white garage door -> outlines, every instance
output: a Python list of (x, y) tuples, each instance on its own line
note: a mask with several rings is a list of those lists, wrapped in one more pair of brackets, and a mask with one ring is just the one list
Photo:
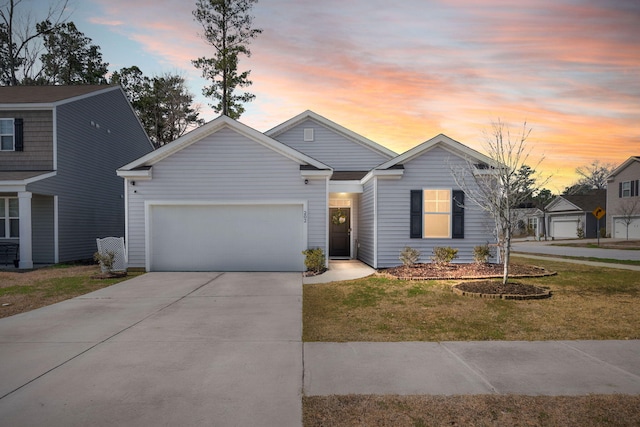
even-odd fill
[(252, 204), (250, 205), (155, 205), (149, 206), (148, 252), (149, 260), (148, 271), (300, 271), (304, 270), (305, 229), (302, 204)]
[(552, 236), (557, 239), (560, 238), (577, 238), (577, 231), (578, 219), (552, 219)]
[[(614, 218), (614, 238), (627, 239), (627, 223), (625, 220), (618, 218)], [(633, 218), (628, 227), (628, 239), (640, 239), (640, 217), (636, 217), (638, 218)]]

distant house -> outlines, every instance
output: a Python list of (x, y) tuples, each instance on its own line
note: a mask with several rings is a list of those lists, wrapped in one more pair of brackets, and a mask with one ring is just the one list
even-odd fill
[(608, 178), (608, 189), (610, 190), (607, 195), (607, 226), (613, 238), (627, 238), (640, 239), (640, 156), (632, 156), (615, 169)]
[(579, 237), (578, 230), (582, 230), (583, 238), (594, 238), (598, 237), (599, 228), (606, 229), (606, 215), (600, 220), (599, 227), (597, 218), (593, 215), (593, 211), (597, 208), (605, 209), (607, 197), (607, 190), (593, 190), (588, 193), (580, 195), (566, 195), (556, 196), (546, 207), (549, 236), (555, 239), (574, 239)]
[(126, 180), (128, 266), (154, 271), (181, 270), (304, 271), (303, 249), (320, 247), (329, 258), (358, 259), (376, 268), (399, 265), (399, 254), (406, 245), (420, 250), (427, 262), (434, 247), (449, 246), (459, 249), (459, 262), (473, 261), (473, 247), (494, 242), (490, 221), (480, 208), (465, 202), (465, 195), (453, 179), (452, 167), (475, 167), (469, 164), (487, 165), (491, 161), (487, 157), (441, 134), (400, 155), (313, 112), (306, 111), (263, 134), (224, 115), (160, 148), (120, 168), (117, 173)]
[(516, 226), (514, 232), (514, 237), (532, 237), (535, 239), (539, 239), (545, 236), (545, 224), (544, 220), (545, 214), (543, 210), (531, 204), (529, 204), (524, 207), (517, 208), (513, 210)]
[(96, 237), (124, 236), (124, 189), (121, 180), (114, 173), (115, 169), (151, 151), (152, 146), (121, 88), (113, 86), (80, 86), (28, 86), (0, 87), (0, 247), (18, 247), (19, 268), (32, 268), (34, 263), (53, 263), (91, 258), (96, 249)]

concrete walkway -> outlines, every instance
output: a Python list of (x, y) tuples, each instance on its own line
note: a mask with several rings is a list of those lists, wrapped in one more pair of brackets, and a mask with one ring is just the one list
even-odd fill
[(358, 260), (330, 260), (328, 270), (321, 274), (316, 276), (307, 277), (303, 277), (303, 284), (329, 283), (335, 281), (351, 280), (366, 277), (375, 273), (375, 270), (362, 262)]

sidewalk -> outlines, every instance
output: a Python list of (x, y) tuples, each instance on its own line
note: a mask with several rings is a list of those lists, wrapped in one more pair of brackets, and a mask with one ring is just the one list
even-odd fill
[(409, 342), (387, 343), (359, 342), (336, 343), (304, 342), (304, 394), (308, 396), (322, 395), (371, 394), (427, 395), (495, 394), (543, 395), (640, 394), (640, 340), (624, 341), (555, 341), (533, 342), (486, 341), (480, 342)]
[(551, 255), (535, 255), (526, 253), (518, 252), (513, 252), (512, 255), (515, 256), (541, 260), (546, 260), (593, 266), (597, 267), (619, 269), (636, 271), (640, 271), (640, 265), (632, 265), (613, 263), (599, 262), (576, 259), (565, 258), (561, 258)]

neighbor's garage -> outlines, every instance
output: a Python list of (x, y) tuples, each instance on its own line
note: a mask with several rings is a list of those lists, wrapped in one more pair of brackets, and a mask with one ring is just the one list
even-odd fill
[[(614, 218), (613, 221), (614, 232), (613, 235), (614, 238), (627, 239), (627, 225), (626, 221), (621, 218)], [(632, 219), (628, 226), (628, 239), (640, 239), (640, 217)]]
[(579, 221), (579, 217), (565, 217), (561, 218), (551, 218), (551, 227), (552, 235), (555, 239), (562, 238), (577, 238), (577, 228)]
[(305, 229), (302, 204), (242, 204), (232, 205), (200, 204), (160, 204), (148, 206), (149, 229), (148, 229), (149, 271), (304, 271), (304, 266), (302, 251), (306, 248)]

